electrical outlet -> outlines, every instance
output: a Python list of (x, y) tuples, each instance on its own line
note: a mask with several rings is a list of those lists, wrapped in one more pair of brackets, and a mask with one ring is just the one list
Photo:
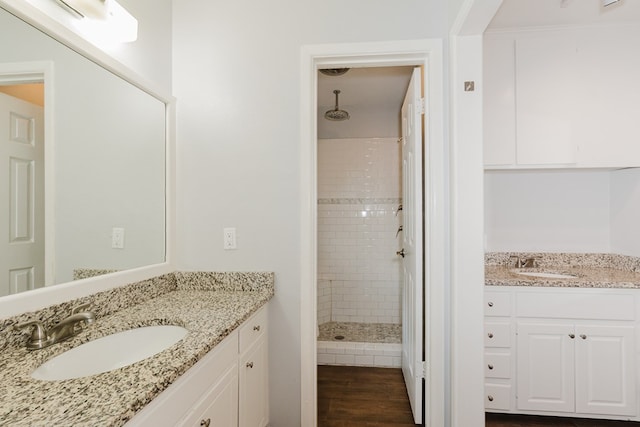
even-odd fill
[(223, 246), (225, 250), (237, 249), (236, 248), (236, 229), (232, 227), (230, 228), (224, 228), (223, 231)]
[(124, 249), (125, 228), (115, 227), (113, 228), (112, 229), (112, 248), (120, 249)]

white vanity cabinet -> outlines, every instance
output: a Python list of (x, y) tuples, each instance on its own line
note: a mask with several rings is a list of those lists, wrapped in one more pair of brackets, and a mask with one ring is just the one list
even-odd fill
[(517, 347), (518, 409), (611, 415), (636, 415), (636, 384), (634, 350), (634, 326), (601, 326), (582, 323), (568, 323), (557, 320), (548, 324), (544, 323), (517, 322)]
[(268, 423), (268, 397), (267, 320), (268, 314), (266, 306), (259, 310), (138, 413), (127, 423), (127, 427), (147, 427), (165, 425), (189, 427), (240, 426), (265, 427)]
[[(638, 318), (638, 299), (634, 290), (602, 289), (540, 288), (505, 287), (495, 292), (492, 287), (488, 295), (499, 293), (503, 299), (508, 295), (513, 305), (508, 322), (511, 326), (513, 347), (508, 352), (514, 365), (509, 379), (497, 380), (486, 375), (485, 386), (488, 395), (500, 383), (513, 389), (507, 405), (497, 406), (492, 402), (485, 401), (485, 407), (489, 412), (498, 410), (509, 412), (638, 420), (637, 405), (638, 393), (636, 333)], [(492, 363), (495, 351), (493, 347), (485, 346), (485, 366)], [(485, 309), (486, 322), (495, 321), (495, 316), (489, 316)]]
[(640, 107), (634, 100), (640, 98), (640, 87), (633, 85), (634, 78), (640, 73), (640, 56), (632, 54), (640, 49), (640, 27), (631, 25), (502, 31), (485, 33), (484, 44), (483, 98), (484, 102), (484, 165), (488, 169), (576, 168), (611, 168), (640, 166), (640, 124), (636, 118), (640, 112)]
[(240, 396), (239, 409), (239, 427), (263, 427), (268, 424), (269, 412), (267, 395), (268, 391), (268, 360), (266, 311), (262, 311), (244, 324), (240, 331), (240, 348), (239, 381)]
[(485, 344), (484, 361), (485, 383), (485, 408), (489, 410), (509, 411), (513, 406), (512, 397), (513, 360), (512, 326), (511, 317), (512, 312), (511, 293), (500, 291), (486, 291), (485, 296), (485, 306), (484, 340)]

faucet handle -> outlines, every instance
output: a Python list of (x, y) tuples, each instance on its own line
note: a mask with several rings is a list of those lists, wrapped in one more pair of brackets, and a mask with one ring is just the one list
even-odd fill
[(517, 268), (521, 268), (522, 266), (522, 261), (520, 257), (520, 256), (515, 255), (511, 255), (510, 257), (509, 255), (509, 259), (508, 263), (512, 261), (513, 260), (515, 260), (515, 265), (513, 265)]
[(31, 336), (30, 341), (33, 342), (38, 342), (47, 340), (48, 336), (46, 331), (42, 323), (37, 320), (32, 320), (34, 321), (29, 321), (22, 323), (14, 325), (14, 330), (22, 330), (34, 326)]
[(85, 303), (72, 308), (71, 313), (72, 315), (80, 312), (83, 311), (89, 307), (90, 307), (91, 303)]

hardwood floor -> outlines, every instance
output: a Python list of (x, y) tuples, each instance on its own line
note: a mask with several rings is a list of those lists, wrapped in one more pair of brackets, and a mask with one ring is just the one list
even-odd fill
[[(400, 369), (329, 366), (318, 366), (318, 427), (415, 427), (401, 371)], [(501, 414), (486, 414), (485, 421), (487, 427), (640, 427), (640, 423), (633, 422), (533, 416)]]
[(374, 368), (331, 366), (318, 366), (318, 427), (415, 427), (401, 370), (388, 368)]
[(549, 426), (556, 427), (635, 427), (640, 426), (640, 423), (635, 422), (603, 420), (570, 418), (560, 417), (551, 417), (498, 414), (487, 414), (485, 419), (486, 421), (486, 427), (545, 427)]

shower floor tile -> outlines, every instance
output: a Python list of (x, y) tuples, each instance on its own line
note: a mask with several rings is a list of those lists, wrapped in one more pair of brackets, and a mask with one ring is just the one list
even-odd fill
[(336, 322), (329, 322), (319, 325), (320, 333), (318, 341), (356, 342), (375, 343), (401, 343), (402, 329), (400, 324), (374, 323)]

